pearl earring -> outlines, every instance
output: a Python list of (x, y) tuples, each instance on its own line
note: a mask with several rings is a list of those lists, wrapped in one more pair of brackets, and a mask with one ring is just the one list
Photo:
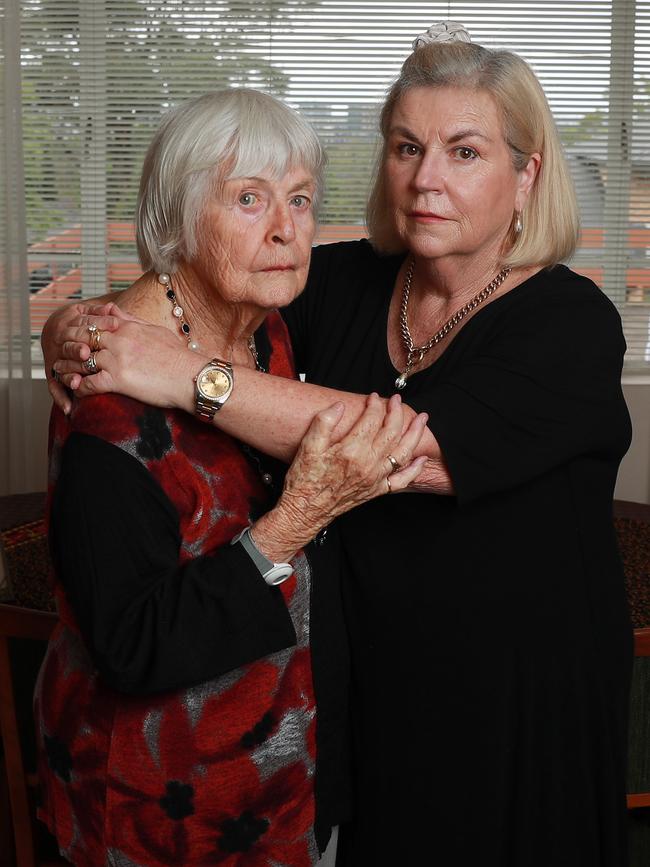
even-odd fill
[(520, 211), (516, 211), (515, 214), (514, 231), (516, 236), (518, 236), (522, 233), (523, 229), (523, 225), (522, 212)]

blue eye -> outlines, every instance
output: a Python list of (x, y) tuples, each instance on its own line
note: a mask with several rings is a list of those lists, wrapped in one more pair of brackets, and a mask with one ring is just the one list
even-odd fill
[(297, 208), (304, 209), (309, 208), (311, 204), (311, 200), (307, 196), (303, 195), (297, 195), (291, 198), (291, 204)]
[(243, 192), (239, 197), (239, 203), (245, 207), (249, 207), (253, 205), (257, 202), (257, 197), (253, 193), (249, 192)]

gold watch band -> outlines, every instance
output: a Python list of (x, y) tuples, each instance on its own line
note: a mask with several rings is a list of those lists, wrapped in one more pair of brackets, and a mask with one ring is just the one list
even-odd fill
[[(234, 377), (232, 364), (222, 359), (214, 358), (208, 364), (204, 366), (194, 378), (195, 386), (195, 413), (202, 419), (209, 422), (213, 420), (215, 414), (229, 398), (234, 386)], [(221, 387), (221, 392), (212, 395), (204, 391), (205, 387), (215, 389), (215, 381), (209, 376), (216, 371), (220, 371), (222, 380), (226, 381), (225, 388), (223, 381), (217, 385), (217, 389)]]

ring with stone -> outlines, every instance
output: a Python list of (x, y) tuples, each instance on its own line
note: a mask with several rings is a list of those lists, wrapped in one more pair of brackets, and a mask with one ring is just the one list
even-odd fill
[(96, 358), (97, 352), (92, 352), (87, 360), (83, 362), (83, 367), (87, 373), (91, 374), (95, 374), (98, 370)]
[(387, 458), (390, 463), (392, 468), (391, 474), (396, 472), (401, 469), (401, 464), (391, 455), (387, 455)]

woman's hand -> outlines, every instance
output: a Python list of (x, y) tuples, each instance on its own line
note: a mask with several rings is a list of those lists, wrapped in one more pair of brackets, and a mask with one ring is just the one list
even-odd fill
[[(348, 433), (339, 441), (335, 442), (335, 430), (345, 407), (339, 402), (317, 414), (301, 443), (287, 474), (283, 493), (275, 508), (260, 519), (252, 528), (253, 538), (262, 552), (275, 562), (286, 560), (316, 535), (319, 530), (341, 514), (377, 496), (403, 491), (416, 479), (427, 459), (423, 456), (411, 462), (412, 455), (422, 436), (428, 418), (426, 414), (416, 415), (402, 434), (404, 417), (400, 396), (394, 395), (387, 403), (372, 393), (367, 399), (366, 409)], [(400, 466), (396, 470), (391, 458)]]
[[(192, 379), (198, 369), (210, 359), (189, 351), (169, 329), (149, 323), (122, 311), (113, 303), (101, 308), (83, 307), (83, 312), (73, 318), (61, 316), (43, 336), (43, 345), (47, 361), (54, 351), (59, 355), (52, 365), (60, 384), (76, 392), (79, 397), (110, 392), (122, 393), (148, 404), (168, 408), (180, 407), (191, 410), (193, 406), (193, 388)], [(100, 333), (99, 348), (95, 355), (98, 372), (89, 376), (84, 364), (91, 354), (89, 325), (94, 325)], [(49, 389), (56, 402), (66, 412), (70, 410), (70, 398), (66, 392), (64, 405), (60, 398), (61, 385), (53, 384)]]
[[(118, 326), (118, 319), (112, 314), (119, 309), (112, 303), (97, 306), (83, 303), (74, 303), (58, 309), (50, 316), (45, 324), (41, 337), (41, 343), (44, 359), (48, 388), (55, 404), (67, 414), (71, 407), (71, 398), (65, 386), (75, 389), (81, 381), (81, 372), (64, 381), (55, 369), (56, 360), (79, 361), (79, 365), (88, 358), (90, 354), (88, 325), (94, 322), (104, 331), (114, 331)], [(68, 340), (72, 328), (76, 334), (81, 334), (81, 340)]]

